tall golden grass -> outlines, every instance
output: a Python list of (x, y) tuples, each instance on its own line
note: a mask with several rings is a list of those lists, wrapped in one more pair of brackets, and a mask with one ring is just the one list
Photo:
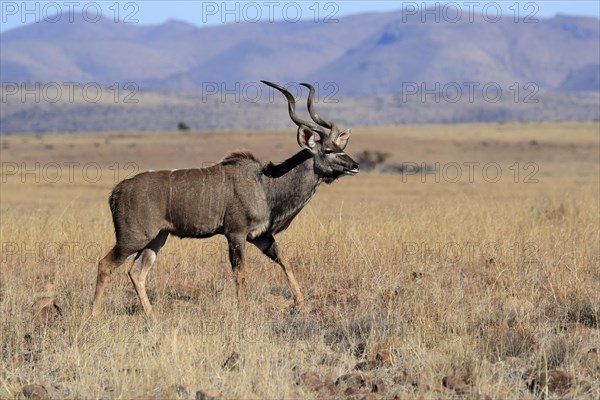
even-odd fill
[[(89, 317), (98, 261), (115, 242), (107, 198), (117, 180), (136, 170), (191, 166), (216, 161), (228, 151), (242, 146), (279, 160), (296, 151), (292, 133), (123, 134), (19, 136), (2, 138), (0, 337), (0, 398), (16, 398), (26, 384), (42, 384), (52, 398), (194, 398), (198, 390), (214, 391), (228, 398), (313, 398), (318, 397), (427, 398), (573, 398), (596, 399), (600, 397), (600, 376), (599, 123), (393, 127), (355, 129), (348, 153), (374, 148), (392, 153), (390, 163), (439, 164), (437, 174), (363, 173), (320, 188), (311, 202), (278, 240), (289, 256), (308, 304), (300, 315), (290, 315), (291, 293), (279, 268), (254, 249), (249, 249), (246, 309), (238, 312), (225, 241), (219, 237), (202, 240), (169, 238), (149, 276), (148, 286), (158, 323), (147, 322), (123, 266), (110, 280), (101, 319)], [(549, 371), (565, 372), (568, 384), (556, 388), (539, 377)], [(444, 386), (441, 378), (452, 375), (463, 381), (456, 390)], [(365, 384), (339, 378), (358, 369)], [(224, 363), (233, 352), (239, 355), (236, 366)], [(40, 308), (52, 299), (56, 304), (40, 316)], [(103, 175), (97, 180), (92, 174), (97, 166)], [(457, 169), (463, 174), (455, 183)]]

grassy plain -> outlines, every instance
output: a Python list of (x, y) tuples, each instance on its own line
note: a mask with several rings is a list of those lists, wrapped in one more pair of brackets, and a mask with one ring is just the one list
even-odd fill
[[(290, 315), (291, 295), (279, 267), (249, 248), (246, 310), (238, 312), (224, 238), (197, 240), (169, 238), (148, 278), (148, 286), (158, 323), (147, 322), (126, 273), (128, 265), (113, 274), (106, 294), (103, 316), (95, 321), (89, 315), (98, 261), (115, 242), (107, 199), (113, 184), (137, 171), (204, 166), (217, 161), (233, 149), (247, 148), (264, 160), (280, 161), (296, 152), (294, 132), (181, 132), (30, 135), (2, 137), (0, 328), (0, 398), (19, 398), (24, 384), (43, 384), (51, 398), (195, 398), (197, 389), (217, 392), (228, 398), (473, 398), (573, 398), (596, 399), (600, 397), (600, 124), (572, 123), (404, 126), (355, 128), (347, 150), (350, 155), (369, 149), (391, 153), (388, 164), (432, 165), (436, 172), (403, 174), (367, 172), (319, 187), (317, 194), (278, 241), (287, 251), (308, 304), (300, 315)], [(551, 370), (567, 373), (566, 385), (543, 384), (541, 375)], [(441, 383), (444, 376), (455, 376), (465, 382), (452, 389)], [(48, 307), (39, 315), (43, 302), (55, 301), (57, 306)], [(227, 360), (235, 351), (238, 364)]]

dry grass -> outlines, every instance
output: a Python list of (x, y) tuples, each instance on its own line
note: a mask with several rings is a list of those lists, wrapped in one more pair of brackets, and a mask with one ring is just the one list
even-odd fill
[[(598, 123), (556, 124), (437, 126), (355, 129), (349, 153), (371, 148), (393, 153), (391, 162), (440, 163), (440, 169), (455, 162), (462, 166), (463, 178), (457, 183), (449, 183), (450, 169), (436, 183), (435, 176), (363, 174), (321, 188), (290, 228), (277, 238), (289, 254), (308, 305), (302, 315), (290, 316), (291, 295), (279, 269), (251, 248), (247, 281), (248, 309), (238, 313), (224, 239), (191, 240), (168, 239), (149, 278), (148, 287), (159, 323), (147, 323), (123, 268), (111, 278), (101, 320), (89, 317), (98, 259), (112, 246), (114, 238), (107, 197), (116, 180), (111, 165), (132, 162), (140, 169), (191, 166), (216, 161), (231, 148), (248, 147), (264, 158), (279, 160), (295, 151), (291, 133), (168, 134), (129, 135), (117, 134), (2, 137), (1, 243), (0, 285), (0, 398), (18, 397), (24, 384), (42, 384), (53, 398), (194, 398), (197, 390), (214, 390), (229, 398), (307, 398), (335, 396), (357, 398), (376, 389), (373, 398), (447, 398), (452, 395), (475, 399), (479, 393), (495, 399), (544, 397), (597, 399), (600, 395), (600, 292)], [(572, 377), (564, 391), (530, 382), (549, 370), (562, 370)], [(80, 167), (92, 161), (102, 167), (103, 177), (96, 183), (82, 178)], [(493, 184), (483, 178), (481, 167), (492, 161), (502, 169), (503, 177)], [(466, 384), (454, 390), (442, 386), (443, 376), (457, 376)], [(337, 380), (364, 360), (372, 361), (360, 375)], [(13, 163), (30, 167), (39, 161), (38, 173), (12, 173)], [(537, 166), (536, 183), (524, 183), (529, 161)], [(63, 176), (54, 184), (50, 169), (51, 161), (61, 165)], [(64, 162), (79, 162), (70, 183)], [(464, 162), (479, 162), (471, 183)], [(57, 301), (40, 318), (39, 307), (49, 298)], [(390, 352), (392, 361), (381, 363), (383, 351)], [(514, 163), (519, 162), (520, 175), (515, 183)], [(240, 359), (223, 364), (234, 351)]]

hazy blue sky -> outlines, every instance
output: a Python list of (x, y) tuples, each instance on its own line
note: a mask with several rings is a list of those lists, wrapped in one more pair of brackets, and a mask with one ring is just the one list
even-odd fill
[[(85, 14), (86, 20), (92, 21), (100, 14), (104, 17), (129, 23), (150, 24), (158, 24), (170, 19), (183, 20), (199, 26), (222, 23), (249, 22), (280, 20), (294, 21), (298, 19), (320, 20), (365, 12), (381, 12), (405, 8), (413, 10), (437, 6), (438, 18), (456, 19), (459, 11), (463, 18), (468, 18), (469, 13), (486, 13), (493, 18), (497, 15), (507, 18), (523, 18), (527, 17), (548, 18), (557, 14), (582, 15), (600, 17), (600, 2), (596, 0), (576, 1), (492, 1), (470, 0), (449, 2), (445, 1), (276, 1), (267, 0), (251, 1), (171, 1), (159, 0), (137, 1), (96, 1), (74, 0), (38, 1), (12, 1), (2, 0), (0, 4), (2, 31), (47, 19), (52, 19), (57, 15), (68, 20), (70, 14)], [(436, 18), (436, 14), (429, 14), (430, 19)]]

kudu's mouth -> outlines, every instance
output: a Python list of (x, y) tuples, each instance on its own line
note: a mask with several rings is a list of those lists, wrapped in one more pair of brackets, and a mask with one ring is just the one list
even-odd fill
[(359, 171), (359, 168), (357, 167), (355, 167), (351, 169), (344, 169), (344, 174), (354, 176), (352, 175), (356, 175)]

